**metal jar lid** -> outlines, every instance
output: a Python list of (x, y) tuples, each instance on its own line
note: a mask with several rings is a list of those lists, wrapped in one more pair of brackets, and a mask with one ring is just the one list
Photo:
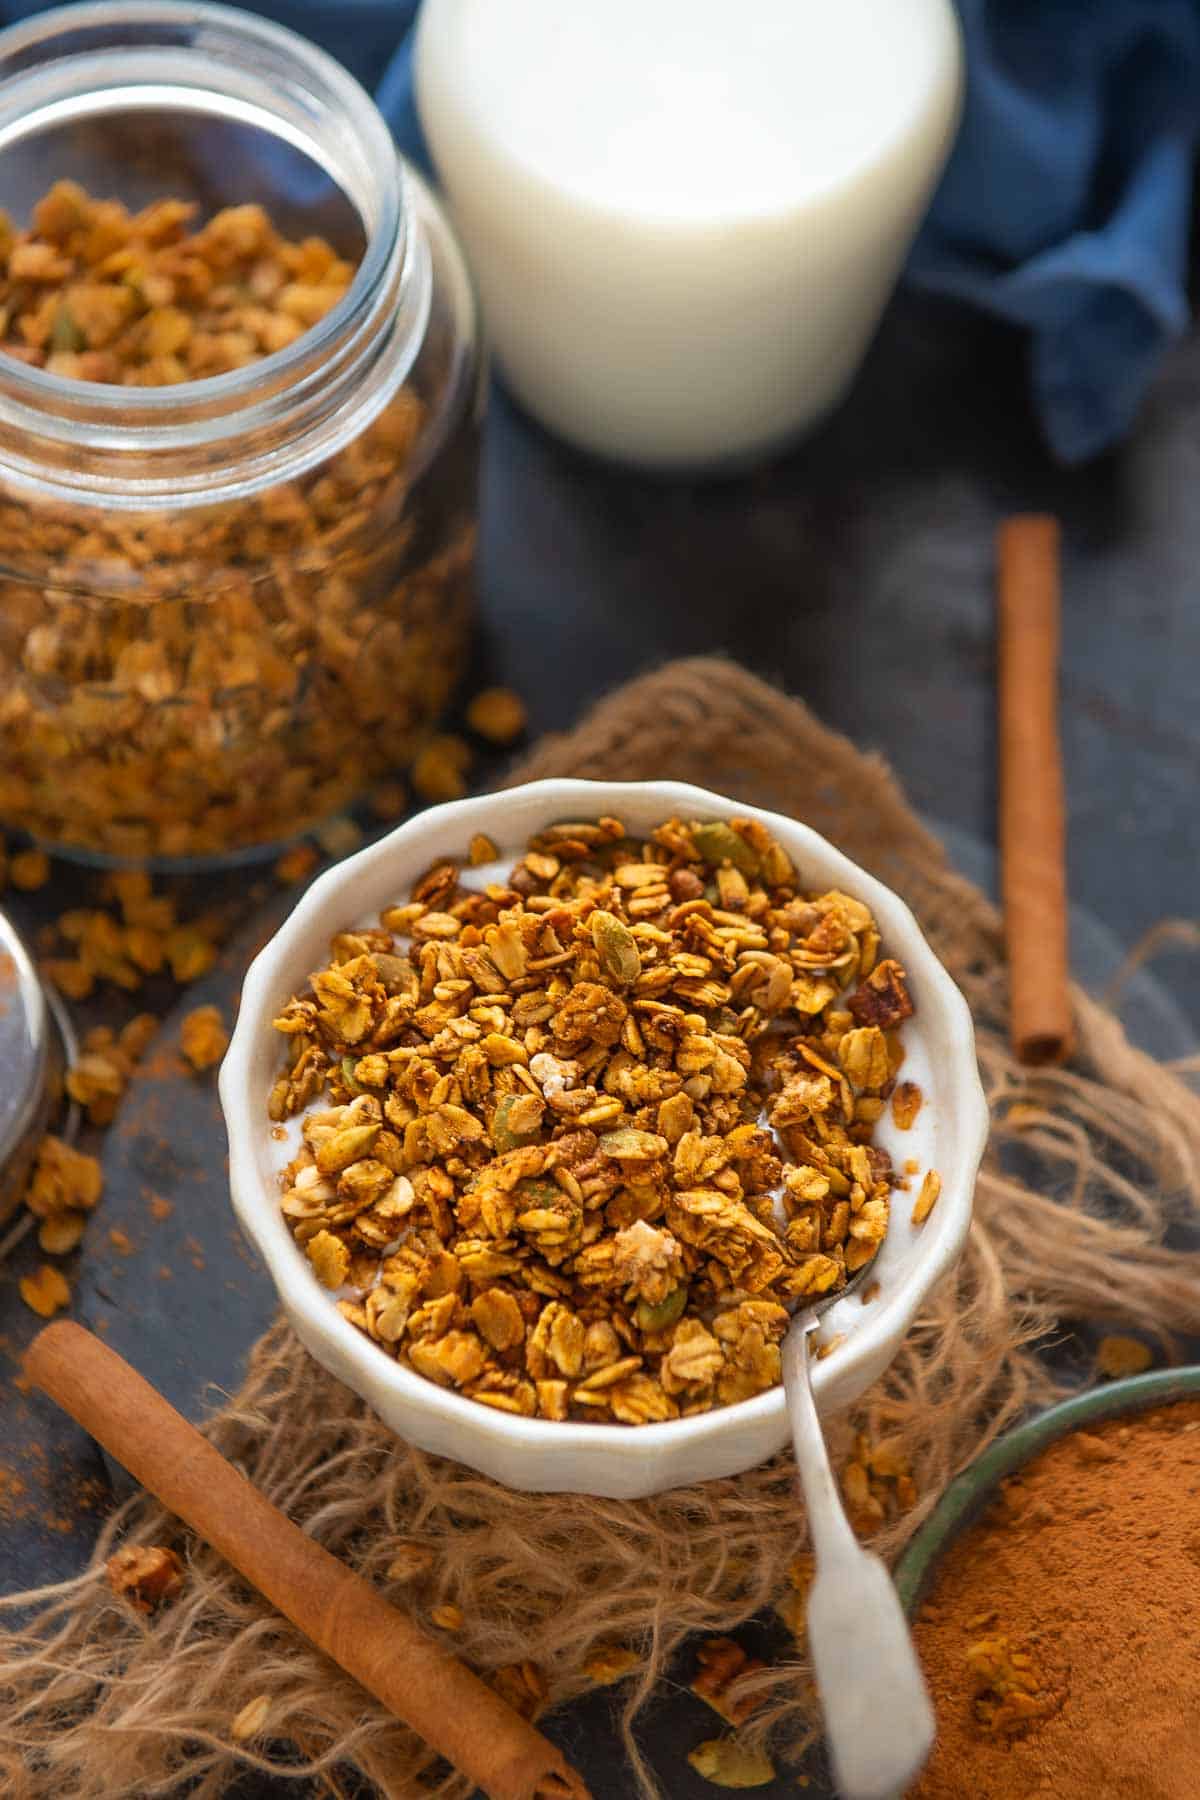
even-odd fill
[(60, 1024), (57, 1007), (44, 989), (24, 943), (9, 918), (0, 911), (0, 1227), (14, 1213), (24, 1193), (34, 1153), (53, 1112), (61, 1103), (66, 1059), (64, 1021)]

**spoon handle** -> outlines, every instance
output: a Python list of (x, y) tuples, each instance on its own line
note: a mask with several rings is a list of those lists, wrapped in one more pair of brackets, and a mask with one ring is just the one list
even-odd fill
[(807, 1628), (836, 1783), (843, 1800), (897, 1800), (925, 1763), (935, 1736), (934, 1716), (905, 1616), (888, 1570), (879, 1558), (861, 1547), (846, 1517), (811, 1390), (808, 1360), (808, 1321), (794, 1322), (783, 1351), (784, 1381), (800, 1480), (817, 1568), (807, 1603)]

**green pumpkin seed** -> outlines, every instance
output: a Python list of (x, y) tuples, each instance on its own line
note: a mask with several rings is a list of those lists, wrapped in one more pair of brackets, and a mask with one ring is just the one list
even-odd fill
[(611, 980), (626, 986), (633, 984), (642, 972), (642, 961), (634, 937), (626, 925), (612, 913), (598, 909), (592, 915), (590, 923), (591, 933), (602, 970)]
[(491, 1133), (492, 1142), (496, 1150), (501, 1153), (539, 1141), (540, 1131), (538, 1127), (525, 1131), (516, 1130), (508, 1123), (514, 1109), (523, 1096), (513, 1094), (503, 1097), (499, 1102), (492, 1120)]
[(748, 843), (723, 822), (711, 822), (694, 827), (692, 831), (692, 843), (703, 861), (714, 867), (727, 862), (745, 875), (754, 875), (760, 871), (761, 859)]
[(86, 348), (86, 340), (73, 315), (65, 304), (60, 304), (56, 313), (51, 334), (52, 351), (76, 353)]
[(688, 1297), (688, 1288), (684, 1285), (676, 1289), (657, 1305), (651, 1305), (644, 1300), (639, 1301), (634, 1314), (635, 1322), (639, 1329), (647, 1333), (657, 1333), (669, 1328), (681, 1317)]

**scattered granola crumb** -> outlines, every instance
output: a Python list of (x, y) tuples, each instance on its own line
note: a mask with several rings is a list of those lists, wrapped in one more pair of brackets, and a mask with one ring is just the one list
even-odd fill
[(84, 963), (79, 959), (47, 958), (41, 962), (41, 972), (65, 998), (78, 1002), (88, 998), (94, 989), (95, 977)]
[(688, 1761), (698, 1774), (716, 1786), (731, 1789), (745, 1789), (762, 1786), (773, 1780), (776, 1772), (773, 1764), (764, 1752), (750, 1749), (733, 1736), (705, 1741), (688, 1753)]
[(120, 1226), (113, 1226), (109, 1231), (108, 1235), (110, 1244), (120, 1255), (127, 1256), (132, 1254), (135, 1247), (133, 1242), (125, 1231)]
[(193, 926), (180, 926), (168, 935), (165, 945), (165, 953), (174, 980), (180, 984), (188, 984), (197, 980), (209, 972), (216, 962), (217, 945)]
[(455, 1605), (447, 1603), (433, 1608), (430, 1615), (433, 1624), (439, 1628), (451, 1632), (461, 1631), (465, 1621), (461, 1609)]
[(903, 1131), (911, 1129), (919, 1114), (923, 1103), (923, 1095), (921, 1089), (910, 1080), (898, 1084), (893, 1091), (891, 1103), (893, 1116), (896, 1126)]
[(96, 1157), (78, 1150), (53, 1134), (49, 1134), (41, 1140), (24, 1198), (28, 1210), (41, 1219), (78, 1211), (91, 1211), (100, 1201), (103, 1185), (102, 1170)]
[(351, 854), (361, 846), (363, 839), (363, 832), (353, 819), (340, 815), (325, 821), (317, 827), (314, 834), (325, 853), (332, 858), (340, 859)]
[(401, 818), (408, 808), (408, 796), (406, 788), (402, 782), (394, 780), (379, 783), (372, 789), (369, 799), (371, 810), (375, 817), (385, 821)]
[(46, 885), (50, 879), (51, 873), (50, 857), (41, 848), (29, 848), (14, 853), (9, 860), (8, 873), (13, 886), (23, 891), (35, 891)]
[(513, 690), (503, 687), (493, 687), (477, 693), (467, 707), (466, 720), (469, 727), (490, 742), (499, 745), (510, 745), (525, 731), (527, 723), (527, 712), (524, 702)]
[(173, 1201), (161, 1196), (155, 1195), (150, 1197), (149, 1210), (152, 1217), (156, 1222), (163, 1222), (172, 1216), (174, 1209)]
[(593, 1647), (584, 1660), (583, 1671), (587, 1678), (598, 1685), (611, 1685), (623, 1679), (638, 1666), (640, 1659), (632, 1649), (615, 1644), (602, 1643)]
[(716, 1637), (705, 1641), (698, 1648), (699, 1671), (691, 1683), (691, 1691), (733, 1726), (740, 1726), (762, 1703), (762, 1696), (738, 1694), (735, 1690), (745, 1676), (765, 1667), (761, 1660), (752, 1658), (733, 1640), (727, 1637)]
[(48, 1264), (41, 1264), (33, 1274), (21, 1277), (18, 1284), (20, 1296), (29, 1308), (43, 1318), (49, 1318), (70, 1303), (70, 1287), (60, 1271)]
[(533, 1721), (541, 1714), (549, 1700), (549, 1688), (545, 1676), (537, 1664), (528, 1660), (499, 1667), (491, 1675), (491, 1685), (520, 1716)]
[(1026, 1649), (1017, 1648), (1003, 1634), (980, 1639), (968, 1646), (965, 1653), (975, 1683), (974, 1716), (985, 1734), (1003, 1738), (1025, 1731), (1034, 1721), (1050, 1717), (1062, 1709), (1067, 1695), (1064, 1688), (1050, 1682), (1036, 1658)]
[(478, 867), (498, 860), (500, 856), (499, 846), (487, 834), (477, 833), (471, 838), (468, 848), (468, 860), (471, 867)]
[[(101, 907), (67, 909), (49, 929), (43, 946), (47, 951), (68, 947), (73, 955), (47, 955), (42, 962), (43, 973), (70, 999), (86, 999), (101, 982), (128, 992), (136, 991), (148, 976), (157, 974), (168, 964), (176, 981), (191, 981), (211, 967), (216, 958), (215, 923), (212, 919), (178, 923), (174, 898), (154, 894), (144, 871), (118, 871), (107, 878), (104, 895), (118, 904), (120, 917)], [(106, 1043), (136, 1062), (145, 1051), (158, 1025), (152, 1014), (140, 1014), (125, 1027), (118, 1039), (107, 1031)]]
[(434, 1564), (434, 1552), (427, 1547), (413, 1543), (400, 1543), (386, 1571), (387, 1579), (404, 1583), (416, 1581), (432, 1571)]
[(312, 843), (302, 842), (293, 846), (281, 855), (274, 866), (275, 877), (281, 884), (290, 885), (305, 879), (315, 868), (320, 860), (317, 848)]
[(941, 1177), (937, 1171), (930, 1169), (925, 1174), (917, 1200), (914, 1204), (911, 1217), (913, 1224), (921, 1224), (927, 1219), (939, 1197), (941, 1189)]
[(180, 1558), (172, 1549), (162, 1546), (126, 1546), (109, 1558), (106, 1566), (109, 1583), (113, 1593), (140, 1613), (149, 1614), (161, 1604), (174, 1599), (182, 1590), (184, 1572)]
[(892, 1438), (874, 1442), (864, 1432), (856, 1436), (855, 1451), (842, 1470), (842, 1485), (848, 1516), (853, 1527), (860, 1536), (869, 1537), (882, 1525), (911, 1510), (917, 1500), (917, 1491), (907, 1456), (899, 1442)]
[(160, 1021), (154, 1014), (144, 1012), (137, 1015), (124, 1026), (119, 1035), (119, 1047), (137, 1063), (142, 1059), (158, 1031)]
[(1101, 1339), (1097, 1347), (1095, 1361), (1098, 1374), (1107, 1379), (1117, 1379), (1142, 1373), (1151, 1367), (1154, 1360), (1152, 1349), (1140, 1340), (1126, 1335), (1107, 1335)]
[(219, 1063), (228, 1047), (229, 1039), (219, 1008), (214, 1005), (204, 1005), (189, 1012), (181, 1023), (181, 1045), (183, 1053), (194, 1070), (201, 1072)]
[(235, 1716), (231, 1725), (231, 1735), (235, 1742), (244, 1742), (261, 1734), (267, 1722), (270, 1712), (270, 1698), (263, 1693), (245, 1704)]
[(69, 1096), (86, 1109), (92, 1123), (102, 1125), (111, 1121), (117, 1103), (124, 1092), (131, 1074), (127, 1060), (117, 1054), (96, 1050), (83, 1050), (68, 1071), (65, 1084)]
[(802, 1551), (792, 1558), (787, 1571), (791, 1590), (776, 1603), (775, 1612), (800, 1643), (804, 1641), (807, 1625), (806, 1617), (808, 1596), (815, 1574), (815, 1558), (811, 1551)]
[(62, 1212), (41, 1220), (37, 1234), (39, 1247), (48, 1255), (65, 1255), (74, 1250), (81, 1240), (86, 1224), (85, 1214), (76, 1212)]
[(466, 773), (471, 763), (471, 750), (464, 740), (452, 734), (440, 734), (431, 738), (416, 756), (411, 772), (413, 787), (420, 798), (430, 802), (442, 802), (460, 798), (467, 792)]

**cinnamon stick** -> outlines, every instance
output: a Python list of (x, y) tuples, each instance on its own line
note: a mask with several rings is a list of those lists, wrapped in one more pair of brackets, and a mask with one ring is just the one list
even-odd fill
[(491, 1800), (589, 1800), (582, 1779), (536, 1728), (380, 1594), (287, 1519), (122, 1358), (77, 1324), (58, 1322), (43, 1329), (26, 1353), (26, 1374), (168, 1508), (211, 1545), (312, 1642), (489, 1796)]
[(1069, 984), (1064, 792), (1057, 719), (1057, 691), (1060, 626), (1059, 529), (1054, 517), (1022, 514), (1004, 522), (997, 533), (1000, 841), (1004, 919), (1010, 978), (1010, 1032), (1015, 1054), (1025, 1064), (1059, 1063), (1069, 1055), (1074, 1041)]

